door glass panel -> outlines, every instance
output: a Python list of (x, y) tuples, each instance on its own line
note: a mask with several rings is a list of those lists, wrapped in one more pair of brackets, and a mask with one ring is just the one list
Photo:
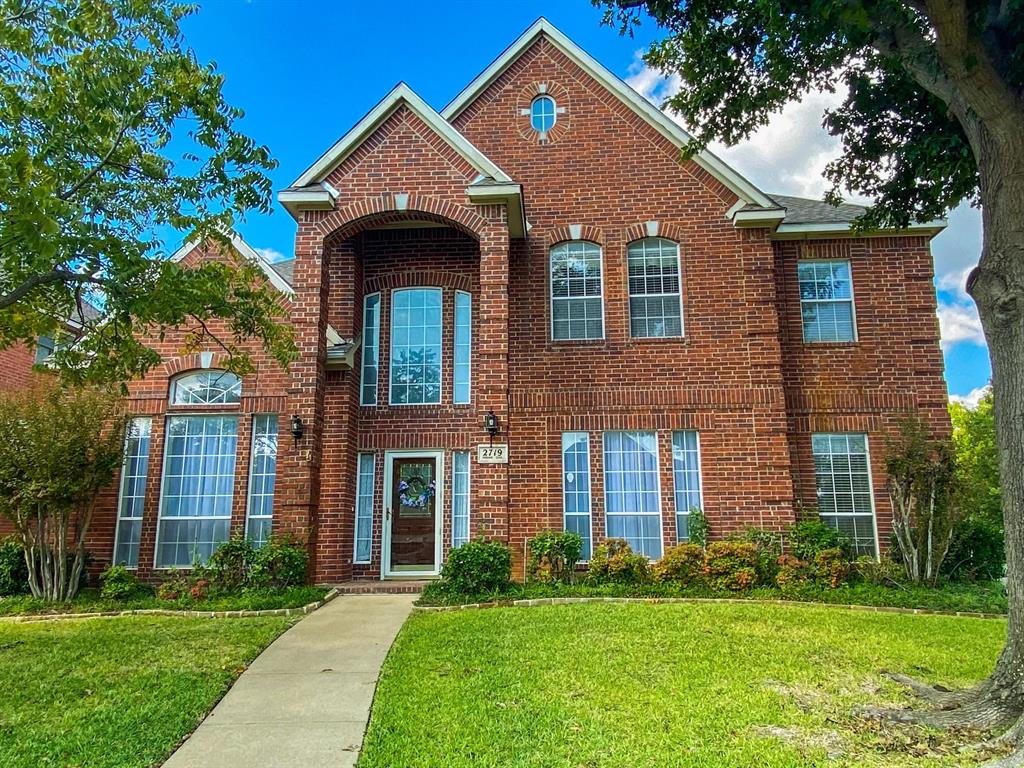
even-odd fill
[(393, 467), (391, 538), (391, 571), (431, 571), (435, 569), (435, 508), (436, 492), (435, 459), (395, 459)]

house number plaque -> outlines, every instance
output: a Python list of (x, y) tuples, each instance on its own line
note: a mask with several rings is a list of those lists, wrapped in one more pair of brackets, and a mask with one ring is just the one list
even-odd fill
[(508, 464), (508, 444), (478, 444), (477, 460), (479, 464)]

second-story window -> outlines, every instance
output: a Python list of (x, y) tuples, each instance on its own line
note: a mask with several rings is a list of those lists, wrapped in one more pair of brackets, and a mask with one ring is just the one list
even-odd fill
[(442, 290), (438, 288), (413, 288), (393, 291), (392, 298), (390, 373), (390, 403), (395, 404), (440, 404), (441, 389), (442, 317)]
[(648, 238), (630, 244), (628, 248), (628, 275), (630, 299), (630, 322), (631, 336), (635, 338), (660, 337), (682, 337), (681, 289), (680, 270), (678, 247), (676, 243), (662, 238)]
[(379, 359), (380, 305), (380, 293), (375, 293), (365, 296), (364, 302), (362, 356), (361, 360), (360, 405), (377, 405), (377, 383)]
[(593, 243), (581, 241), (560, 243), (552, 248), (550, 254), (551, 286), (552, 336), (553, 340), (575, 340), (600, 339), (604, 336), (603, 307), (602, 253), (600, 247)]
[(801, 301), (801, 310), (804, 341), (813, 343), (826, 342), (856, 342), (856, 333), (850, 261), (845, 260), (829, 261), (802, 261), (798, 263), (798, 276)]
[(453, 402), (457, 404), (470, 404), (470, 375), (472, 340), (471, 306), (472, 302), (471, 294), (459, 290), (455, 295), (454, 368), (454, 380)]

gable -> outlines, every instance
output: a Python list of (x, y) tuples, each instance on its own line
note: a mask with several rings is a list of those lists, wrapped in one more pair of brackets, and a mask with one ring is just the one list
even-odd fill
[[(273, 268), (270, 263), (237, 234), (232, 233), (230, 237), (230, 244), (238, 254), (261, 269), (273, 287), (290, 298), (294, 295), (294, 291), (289, 281)], [(194, 240), (185, 243), (170, 257), (170, 261), (176, 263), (184, 261), (206, 241)]]

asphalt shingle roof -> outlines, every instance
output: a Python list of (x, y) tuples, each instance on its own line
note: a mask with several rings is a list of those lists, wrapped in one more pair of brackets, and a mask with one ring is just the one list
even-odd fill
[(823, 201), (777, 194), (769, 194), (771, 198), (786, 209), (785, 224), (823, 224), (846, 223), (852, 222), (866, 211), (866, 207), (847, 203), (833, 206)]
[(270, 264), (271, 268), (281, 276), (289, 285), (293, 285), (294, 259), (281, 260), (283, 261), (274, 262)]

